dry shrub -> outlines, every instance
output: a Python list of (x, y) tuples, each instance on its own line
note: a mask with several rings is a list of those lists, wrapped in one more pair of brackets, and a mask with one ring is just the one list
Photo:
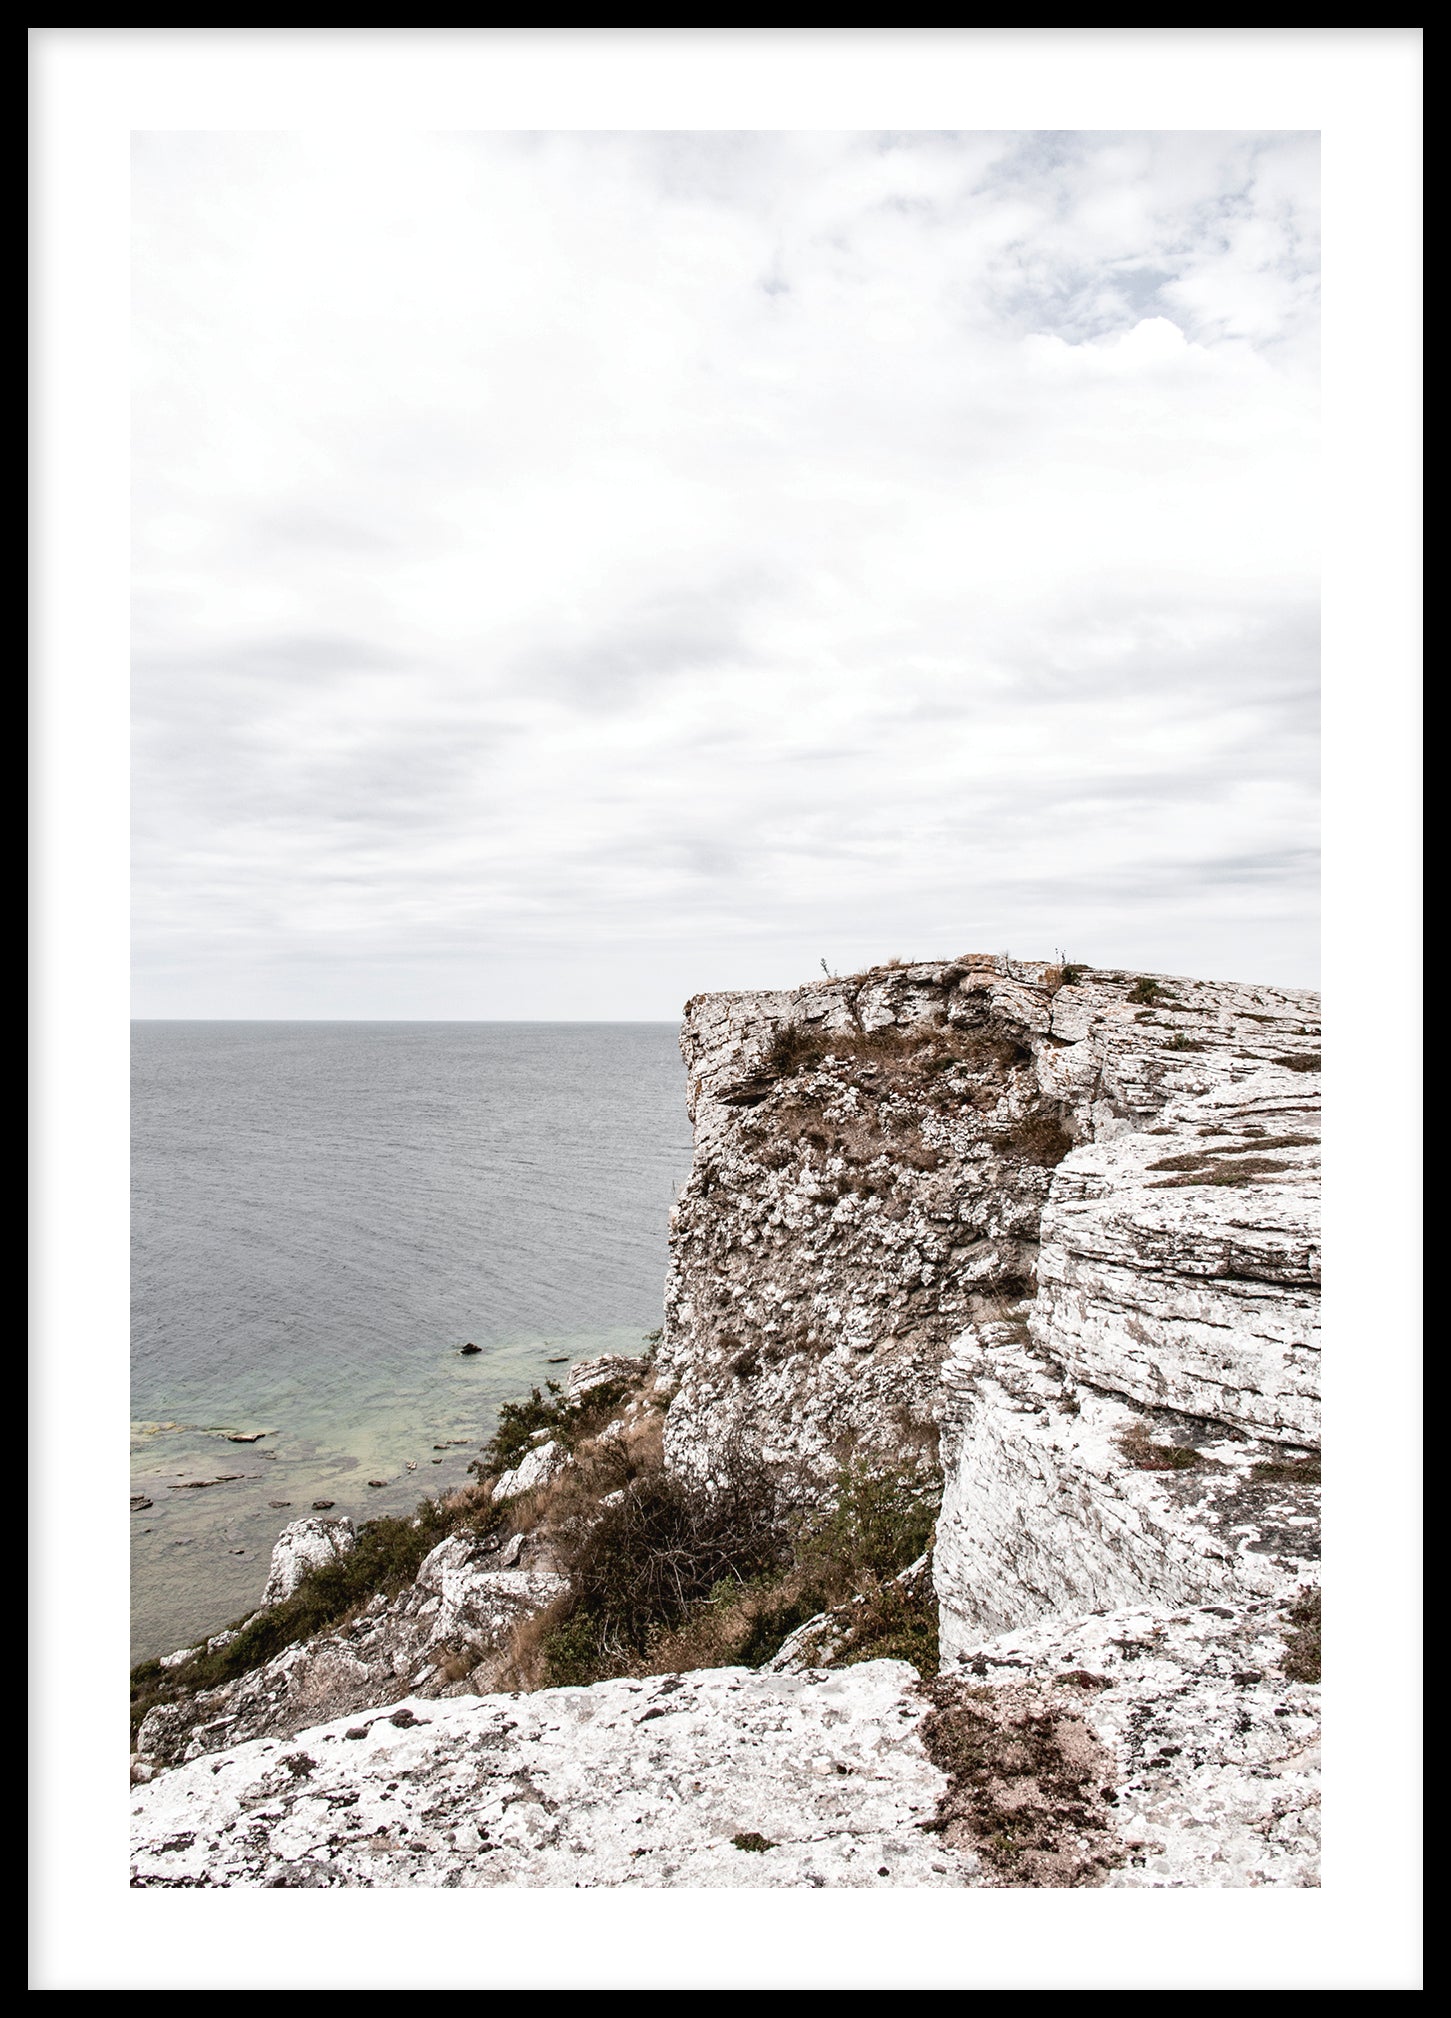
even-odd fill
[(1168, 1471), (1207, 1468), (1213, 1462), (1192, 1446), (1162, 1443), (1154, 1440), (1146, 1423), (1139, 1420), (1118, 1436), (1118, 1448), (1135, 1468), (1150, 1471)]
[(697, 1484), (656, 1465), (635, 1466), (626, 1454), (604, 1445), (572, 1483), (582, 1497), (576, 1509), (556, 1507), (551, 1542), (572, 1587), (538, 1641), (540, 1658), (556, 1684), (581, 1683), (636, 1670), (660, 1635), (681, 1625), (692, 1607), (724, 1586), (741, 1586), (786, 1568), (790, 1557), (789, 1539), (769, 1474), (740, 1450), (731, 1453), (713, 1486)]
[(1065, 1127), (1061, 1112), (1045, 1105), (1026, 1116), (998, 1139), (999, 1145), (1030, 1164), (1046, 1168), (1056, 1167), (1074, 1148), (1074, 1139)]
[(612, 1441), (545, 1488), (531, 1515), (547, 1521), (551, 1550), (572, 1581), (568, 1595), (517, 1628), (500, 1687), (579, 1685), (621, 1674), (665, 1673), (718, 1665), (758, 1666), (772, 1657), (791, 1631), (834, 1605), (865, 1599), (851, 1617), (842, 1661), (865, 1659), (889, 1651), (935, 1670), (935, 1598), (929, 1623), (923, 1591), (891, 1591), (886, 1586), (929, 1542), (941, 1491), (919, 1465), (887, 1471), (856, 1458), (843, 1465), (830, 1503), (814, 1512), (789, 1512), (780, 1484), (737, 1447), (710, 1489), (668, 1473), (642, 1444), (634, 1474)]

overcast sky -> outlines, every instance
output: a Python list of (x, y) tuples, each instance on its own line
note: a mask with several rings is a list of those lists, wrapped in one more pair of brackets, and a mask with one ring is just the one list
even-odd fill
[(699, 989), (783, 985), (879, 960), (992, 951), (1287, 984), (1317, 984), (1317, 144), (1305, 134), (384, 135), (366, 145), (328, 135), (148, 134), (135, 159), (135, 1012), (143, 1016), (672, 1018)]

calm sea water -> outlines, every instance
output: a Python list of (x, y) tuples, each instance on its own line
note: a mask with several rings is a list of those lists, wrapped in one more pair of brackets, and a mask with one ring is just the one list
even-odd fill
[[(674, 1024), (180, 1023), (132, 1025), (133, 1492), (153, 1502), (132, 1516), (133, 1661), (194, 1641), (255, 1605), (276, 1533), (322, 1498), (356, 1519), (412, 1509), (422, 1495), (462, 1481), (502, 1402), (565, 1370), (558, 1362), (608, 1350), (641, 1351), (643, 1335), (660, 1324), (669, 1210), (690, 1166), (690, 1133)], [(233, 1444), (227, 1436), (261, 1430), (261, 1442)]]

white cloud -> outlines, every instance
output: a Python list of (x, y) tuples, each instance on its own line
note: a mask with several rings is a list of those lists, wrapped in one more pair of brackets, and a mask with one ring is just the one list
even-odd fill
[(1313, 980), (1316, 680), (1314, 147), (1304, 135), (382, 136), (370, 147), (293, 135), (147, 135), (137, 147), (136, 750), (138, 1014), (669, 1015), (698, 987), (788, 982), (832, 963), (998, 947), (1288, 981)]

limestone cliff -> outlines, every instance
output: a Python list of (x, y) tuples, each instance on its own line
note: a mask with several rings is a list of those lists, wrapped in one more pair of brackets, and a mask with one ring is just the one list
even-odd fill
[[(1109, 1774), (1149, 1812), (1193, 1818), (1197, 1787), (1220, 1824), (1201, 1876), (1187, 1878), (1181, 1847), (1144, 1850), (1116, 1875), (1017, 1882), (1313, 1883), (1315, 1688), (1284, 1701), (1285, 1662), (1265, 1653), (1266, 1622), (1319, 1599), (1319, 999), (1307, 992), (978, 960), (888, 969), (779, 994), (697, 998), (682, 1037), (697, 1139), (696, 1165), (675, 1216), (663, 1364), (675, 1385), (664, 1440), (673, 1462), (708, 1475), (733, 1440), (756, 1446), (805, 1492), (820, 1489), (848, 1447), (898, 1455), (935, 1429), (944, 1494), (932, 1560), (944, 1669), (1041, 1692), (1092, 1643), (1084, 1724), (1115, 1758)], [(776, 1665), (799, 1670), (832, 1656), (842, 1622), (826, 1616), (796, 1633)], [(1138, 1618), (1120, 1661), (1096, 1623), (1127, 1608)], [(1198, 1719), (1195, 1740), (1142, 1755), (1141, 1736)], [(1237, 1877), (1234, 1829), (1264, 1849)], [(1200, 1620), (1218, 1620), (1219, 1653), (1206, 1664)]]
[[(430, 1551), (410, 1586), (220, 1687), (156, 1704), (142, 1724), (134, 1775), (136, 1885), (641, 1885), (1304, 1886), (1318, 1883), (1318, 998), (1309, 993), (982, 958), (888, 968), (785, 992), (696, 997), (681, 1033), (697, 1150), (673, 1220), (665, 1328), (656, 1363), (603, 1361), (573, 1370), (567, 1398), (603, 1397), (593, 1443), (570, 1450), (545, 1427), (482, 1496), (519, 1530), (456, 1532)], [(942, 1674), (859, 1652), (852, 1601), (796, 1627), (763, 1666), (717, 1666), (500, 1695), (514, 1633), (565, 1589), (541, 1507), (562, 1493), (576, 1531), (595, 1531), (624, 1488), (586, 1490), (599, 1453), (644, 1437), (674, 1476), (712, 1488), (746, 1457), (763, 1463), (785, 1500), (819, 1508), (849, 1453), (941, 1481), (934, 1544), (890, 1586), (937, 1607)], [(266, 1601), (285, 1596), (308, 1563), (351, 1548), (352, 1535), (307, 1522), (281, 1540)]]
[[(847, 1442), (893, 1451), (933, 1436), (948, 1345), (971, 1323), (1001, 1318), (1045, 1288), (1039, 1317), (1083, 1380), (1203, 1413), (1225, 1384), (1267, 1378), (1254, 1324), (1275, 1326), (1283, 1363), (1253, 1425), (1274, 1436), (1311, 1435), (1315, 1250), (1297, 1202), (1308, 1195), (1319, 1036), (1318, 998), (1306, 993), (973, 958), (888, 969), (784, 992), (700, 997), (688, 1004), (682, 1037), (696, 1147), (693, 1171), (674, 1214), (661, 1369), (678, 1384), (665, 1431), (671, 1462), (706, 1473), (731, 1439), (744, 1437), (774, 1462), (825, 1480)], [(1243, 1321), (1248, 1371), (1220, 1365), (1215, 1341), (1238, 1340)], [(1200, 1171), (1167, 1167), (1175, 1149), (1200, 1159)], [(1172, 1333), (1173, 1380), (1154, 1370)], [(1157, 1310), (1149, 1288), (1178, 1270)], [(1143, 1182), (1134, 1190), (1125, 1173), (1137, 1157)]]

